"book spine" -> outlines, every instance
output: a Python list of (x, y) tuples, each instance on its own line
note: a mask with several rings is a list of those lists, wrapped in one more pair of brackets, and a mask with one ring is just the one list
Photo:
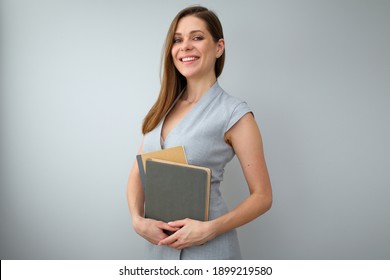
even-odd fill
[(139, 170), (141, 179), (142, 186), (145, 191), (146, 181), (146, 175), (143, 163), (142, 156), (143, 155), (137, 155), (136, 157)]

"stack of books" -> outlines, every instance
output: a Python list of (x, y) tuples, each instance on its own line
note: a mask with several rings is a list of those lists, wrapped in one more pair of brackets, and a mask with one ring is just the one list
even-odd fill
[(189, 218), (202, 221), (207, 221), (209, 217), (211, 171), (209, 168), (198, 166), (188, 164), (183, 147), (179, 146), (148, 153), (137, 155), (137, 160), (145, 195), (145, 217), (167, 222)]

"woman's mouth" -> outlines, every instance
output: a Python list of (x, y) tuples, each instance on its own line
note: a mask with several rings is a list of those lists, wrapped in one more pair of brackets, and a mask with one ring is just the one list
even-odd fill
[(199, 58), (200, 57), (192, 56), (187, 56), (189, 57), (184, 57), (179, 60), (183, 62), (188, 62), (198, 60)]

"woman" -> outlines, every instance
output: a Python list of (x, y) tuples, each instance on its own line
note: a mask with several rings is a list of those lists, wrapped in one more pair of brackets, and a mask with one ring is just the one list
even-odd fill
[[(158, 99), (144, 119), (142, 129), (144, 136), (139, 154), (180, 145), (184, 146), (189, 164), (209, 167), (212, 171), (209, 221), (204, 222), (188, 219), (166, 223), (143, 217), (144, 196), (137, 164), (133, 164), (128, 183), (128, 201), (134, 228), (137, 233), (147, 240), (147, 256), (152, 259), (241, 259), (241, 254), (235, 228), (247, 223), (269, 210), (272, 203), (272, 192), (263, 152), (261, 135), (252, 113), (246, 103), (227, 94), (219, 85), (217, 79), (223, 70), (225, 55), (225, 44), (221, 25), (216, 15), (204, 7), (197, 6), (187, 8), (179, 12), (171, 24), (166, 38), (161, 89)], [(249, 189), (250, 195), (232, 211), (228, 211), (219, 191), (219, 186), (222, 179), (225, 165), (237, 154)], [(171, 235), (166, 235), (165, 230), (175, 232)]]

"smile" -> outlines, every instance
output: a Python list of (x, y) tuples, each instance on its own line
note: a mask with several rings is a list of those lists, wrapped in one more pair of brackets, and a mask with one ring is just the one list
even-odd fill
[(180, 59), (182, 62), (186, 62), (198, 60), (200, 58), (198, 57), (184, 57)]

